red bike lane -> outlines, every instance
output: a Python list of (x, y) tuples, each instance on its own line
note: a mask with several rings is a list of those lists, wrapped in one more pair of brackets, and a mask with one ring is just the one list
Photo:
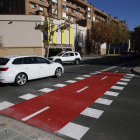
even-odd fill
[(67, 124), (71, 121), (77, 116), (84, 110), (100, 97), (114, 85), (123, 77), (127, 74), (113, 73), (103, 72), (101, 73), (100, 73), (84, 79), (68, 85), (66, 86), (44, 94), (29, 100), (20, 103), (0, 111), (0, 113), (4, 114), (11, 117), (42, 129), (53, 133), (56, 133)]

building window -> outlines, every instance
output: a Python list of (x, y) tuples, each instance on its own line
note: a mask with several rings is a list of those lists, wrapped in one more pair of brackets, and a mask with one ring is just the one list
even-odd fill
[(35, 5), (33, 4), (31, 4), (31, 9), (35, 9)]
[(43, 0), (39, 0), (42, 1), (43, 3)]
[(52, 4), (53, 6), (57, 6), (57, 0), (52, 0)]
[(66, 9), (66, 5), (64, 3), (62, 7), (65, 11)]
[(11, 7), (9, 7), (9, 14), (11, 11)]
[(3, 2), (2, 3), (1, 1), (0, 6), (3, 6)]
[(74, 11), (75, 10), (71, 9), (71, 12), (74, 13)]

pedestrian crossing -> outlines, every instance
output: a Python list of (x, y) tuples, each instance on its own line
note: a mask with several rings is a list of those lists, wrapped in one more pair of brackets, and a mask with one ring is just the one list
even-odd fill
[[(74, 121), (76, 122), (71, 121), (60, 130), (57, 133), (57, 135), (65, 138), (66, 137), (79, 140), (85, 135), (90, 128), (90, 126), (84, 126), (83, 124), (79, 124), (81, 123)], [(110, 90), (106, 91), (103, 96), (108, 96), (117, 97), (124, 88), (128, 83), (134, 75), (132, 74), (126, 74), (123, 78), (110, 88)], [(87, 117), (94, 121), (97, 119), (99, 119), (104, 112), (104, 110), (99, 109), (89, 106), (79, 114), (76, 118), (83, 116)], [(68, 80), (64, 82), (66, 83), (59, 83), (54, 85), (54, 87), (60, 88), (76, 82), (79, 80), (82, 80), (89, 77), (93, 75), (100, 74), (101, 72), (97, 71), (99, 72), (89, 73), (91, 74), (80, 76), (82, 77), (77, 77), (74, 79)], [(109, 106), (114, 101), (110, 99), (106, 99), (101, 96), (101, 97), (96, 100), (93, 104), (100, 104), (105, 106)], [(24, 100), (29, 100), (38, 96), (33, 94), (28, 93), (27, 94), (17, 97)], [(0, 103), (0, 110), (2, 110), (9, 107), (15, 105), (9, 102), (5, 101)], [(56, 89), (54, 88), (42, 88), (44, 89), (40, 89), (37, 91), (44, 93), (48, 93)], [(25, 119), (27, 118), (22, 118)]]

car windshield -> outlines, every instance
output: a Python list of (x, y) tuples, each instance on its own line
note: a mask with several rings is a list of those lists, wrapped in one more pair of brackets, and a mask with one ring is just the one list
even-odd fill
[(60, 53), (55, 56), (61, 56), (65, 53), (63, 52)]
[(10, 59), (4, 58), (0, 58), (0, 65), (6, 65), (9, 60)]

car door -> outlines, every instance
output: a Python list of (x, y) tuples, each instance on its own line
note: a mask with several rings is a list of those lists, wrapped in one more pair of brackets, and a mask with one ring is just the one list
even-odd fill
[(24, 70), (28, 76), (28, 79), (34, 79), (39, 78), (39, 66), (38, 65), (35, 57), (24, 57), (23, 60), (23, 65), (22, 65)]
[(44, 77), (51, 76), (55, 74), (55, 70), (53, 64), (54, 63), (52, 63), (48, 60), (44, 58), (40, 57), (36, 57), (38, 65), (39, 65), (39, 75), (40, 77)]
[(65, 53), (62, 57), (62, 62), (69, 62), (70, 61), (70, 57), (69, 53)]

